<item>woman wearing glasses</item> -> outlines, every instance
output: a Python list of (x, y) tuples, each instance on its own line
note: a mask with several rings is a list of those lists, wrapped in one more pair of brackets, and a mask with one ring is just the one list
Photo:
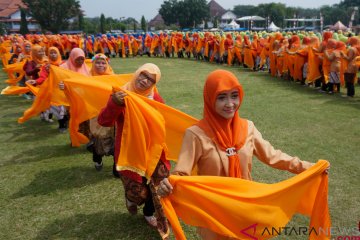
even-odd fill
[[(169, 175), (170, 163), (166, 159), (164, 154), (162, 154), (149, 184), (146, 179), (134, 171), (115, 169), (119, 174), (123, 184), (125, 192), (125, 196), (126, 206), (130, 214), (135, 215), (140, 205), (144, 204), (143, 212), (146, 222), (151, 226), (157, 229), (164, 239), (167, 232), (168, 234), (168, 226), (167, 221), (163, 214), (160, 202), (153, 185), (157, 185), (161, 180)], [(98, 119), (98, 123), (105, 127), (110, 127), (116, 125), (116, 130), (114, 158), (114, 166), (116, 167), (120, 151), (122, 134), (126, 107), (124, 103), (124, 98), (127, 94), (123, 91), (118, 91), (111, 95), (105, 108), (100, 113)], [(155, 85), (159, 82), (161, 75), (160, 69), (155, 65), (151, 63), (147, 63), (137, 69), (132, 80), (125, 85), (123, 89), (133, 92), (159, 102), (165, 103), (155, 89)], [(156, 210), (156, 218), (154, 215)]]

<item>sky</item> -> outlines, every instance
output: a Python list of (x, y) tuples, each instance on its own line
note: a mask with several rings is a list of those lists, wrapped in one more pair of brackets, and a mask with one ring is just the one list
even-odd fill
[[(82, 9), (85, 13), (86, 17), (99, 17), (103, 13), (107, 17), (117, 18), (116, 19), (132, 17), (139, 21), (144, 14), (145, 19), (149, 21), (157, 15), (162, 3), (165, 1), (163, 0), (79, 0)], [(269, 3), (273, 2), (286, 4), (286, 6), (290, 7), (314, 8), (318, 8), (324, 5), (331, 5), (340, 3), (340, 0), (250, 0), (216, 0), (217, 3), (221, 5), (224, 9), (228, 10), (232, 10), (235, 5), (257, 5), (263, 3)]]

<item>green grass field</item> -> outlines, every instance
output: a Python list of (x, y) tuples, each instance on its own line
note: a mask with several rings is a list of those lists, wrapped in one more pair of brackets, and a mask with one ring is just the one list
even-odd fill
[[(141, 214), (136, 216), (130, 216), (125, 208), (123, 190), (120, 180), (112, 177), (112, 158), (107, 156), (104, 161), (105, 166), (102, 172), (95, 172), (90, 154), (83, 148), (71, 148), (68, 134), (58, 134), (56, 122), (52, 124), (41, 122), (38, 118), (34, 118), (23, 124), (18, 124), (17, 119), (32, 103), (19, 96), (8, 96), (0, 95), (0, 111), (0, 239), (159, 239), (157, 232), (147, 226)], [(167, 104), (198, 118), (202, 117), (202, 87), (207, 74), (217, 68), (227, 69), (237, 75), (244, 87), (245, 97), (240, 110), (241, 116), (252, 120), (263, 135), (268, 140), (277, 148), (308, 161), (315, 162), (319, 159), (327, 159), (331, 164), (329, 179), (329, 202), (333, 228), (355, 228), (359, 225), (360, 213), (359, 171), (360, 167), (360, 89), (358, 85), (354, 99), (342, 98), (338, 95), (321, 94), (312, 88), (303, 87), (295, 83), (269, 77), (268, 73), (260, 72), (253, 73), (245, 69), (198, 62), (192, 60), (166, 59), (141, 57), (126, 59), (111, 59), (111, 63), (116, 73), (125, 73), (134, 72), (142, 63), (151, 62), (157, 64), (162, 72), (162, 78), (158, 86), (160, 92)], [(290, 178), (292, 174), (271, 168), (254, 159), (253, 175), (254, 181), (271, 183)], [(307, 217), (296, 215), (288, 226), (308, 226), (309, 221)], [(185, 227), (188, 239), (197, 239), (194, 227)], [(305, 239), (306, 237), (280, 236), (276, 239)], [(6, 80), (6, 74), (0, 73), (0, 78)], [(0, 87), (3, 88), (7, 85), (1, 80)]]

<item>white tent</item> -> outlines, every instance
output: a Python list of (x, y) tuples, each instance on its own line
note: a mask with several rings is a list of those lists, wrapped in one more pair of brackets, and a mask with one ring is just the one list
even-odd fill
[(239, 28), (239, 24), (236, 23), (235, 20), (232, 20), (228, 25), (227, 23), (225, 27), (228, 28), (235, 29)]
[(241, 21), (261, 21), (265, 20), (265, 18), (258, 16), (247, 16), (239, 18), (236, 20)]
[(268, 26), (268, 31), (276, 31), (280, 29), (280, 28), (275, 25), (274, 22), (270, 22), (272, 23)]

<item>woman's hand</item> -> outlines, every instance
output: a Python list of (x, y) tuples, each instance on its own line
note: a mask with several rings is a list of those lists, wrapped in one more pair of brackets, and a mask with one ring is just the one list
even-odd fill
[(46, 64), (45, 67), (46, 72), (48, 72), (49, 74), (50, 68), (50, 64)]
[(324, 171), (325, 174), (328, 174), (330, 169), (330, 164)]
[(168, 179), (169, 178), (164, 178), (160, 183), (157, 191), (158, 195), (162, 197), (165, 197), (172, 193), (173, 188)]
[(127, 93), (122, 91), (117, 91), (119, 92), (116, 92), (111, 95), (112, 96), (112, 100), (115, 101), (113, 102), (120, 106), (124, 106), (124, 97), (128, 95)]
[(31, 80), (27, 80), (26, 83), (33, 85), (36, 85), (36, 80), (30, 79)]
[(64, 90), (65, 88), (64, 82), (62, 81), (60, 82), (59, 83), (59, 88), (60, 90)]

